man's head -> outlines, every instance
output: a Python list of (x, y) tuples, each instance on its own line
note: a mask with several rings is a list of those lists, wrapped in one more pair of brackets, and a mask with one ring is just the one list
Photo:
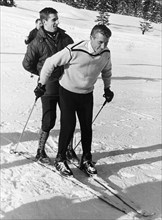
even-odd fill
[(92, 30), (90, 36), (91, 41), (91, 45), (93, 49), (96, 53), (100, 53), (101, 52), (106, 48), (109, 41), (110, 36), (111, 38), (111, 34), (112, 34), (110, 29), (104, 25), (95, 25)]
[(51, 32), (55, 32), (57, 31), (58, 23), (59, 25), (58, 16), (58, 12), (53, 8), (48, 7), (43, 9), (39, 12), (40, 14), (40, 18), (42, 23), (45, 30)]
[(42, 25), (42, 23), (40, 19), (39, 18), (35, 20), (36, 27), (39, 31), (39, 29)]

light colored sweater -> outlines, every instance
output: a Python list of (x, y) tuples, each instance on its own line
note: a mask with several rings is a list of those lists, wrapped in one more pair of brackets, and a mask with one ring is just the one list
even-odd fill
[(81, 94), (85, 94), (93, 91), (95, 83), (100, 73), (104, 83), (104, 88), (110, 87), (112, 73), (111, 72), (112, 65), (111, 64), (110, 52), (107, 48), (99, 54), (95, 54), (91, 46), (90, 41), (81, 41), (83, 42), (76, 43), (69, 45), (65, 48), (59, 52), (49, 58), (47, 58), (40, 73), (40, 77), (39, 82), (43, 85), (45, 85), (52, 72), (55, 67), (64, 65), (64, 72), (59, 81), (61, 86), (66, 89), (72, 92)]

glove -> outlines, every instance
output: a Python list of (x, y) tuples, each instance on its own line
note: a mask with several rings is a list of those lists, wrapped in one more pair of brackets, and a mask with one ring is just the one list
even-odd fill
[(45, 87), (45, 85), (43, 85), (40, 83), (38, 83), (38, 84), (34, 91), (35, 95), (37, 99), (42, 96), (43, 96), (46, 90)]
[(107, 102), (111, 102), (114, 96), (114, 94), (109, 88), (105, 88), (107, 89), (104, 89), (104, 93), (105, 92), (103, 96), (103, 98), (104, 96)]

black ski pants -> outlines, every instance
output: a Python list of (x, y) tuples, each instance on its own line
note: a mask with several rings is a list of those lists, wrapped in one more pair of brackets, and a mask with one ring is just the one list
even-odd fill
[(57, 113), (57, 103), (59, 107), (59, 96), (43, 96), (41, 97), (42, 107), (42, 124), (41, 129), (46, 132), (50, 132), (50, 131), (54, 126), (56, 121)]
[(79, 120), (81, 132), (81, 140), (83, 152), (83, 157), (87, 159), (91, 159), (91, 149), (92, 137), (92, 133), (93, 101), (93, 93), (83, 94), (74, 93), (67, 90), (60, 86), (59, 90), (60, 100), (61, 119), (61, 123), (59, 139), (58, 153), (57, 158), (61, 157), (61, 159), (66, 159), (66, 151), (75, 130), (76, 122), (76, 116), (77, 114)]

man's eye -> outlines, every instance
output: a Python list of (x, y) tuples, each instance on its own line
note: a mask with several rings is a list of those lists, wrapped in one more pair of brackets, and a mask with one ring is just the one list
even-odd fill
[(56, 18), (52, 20), (54, 21), (54, 22), (58, 20), (58, 18)]

